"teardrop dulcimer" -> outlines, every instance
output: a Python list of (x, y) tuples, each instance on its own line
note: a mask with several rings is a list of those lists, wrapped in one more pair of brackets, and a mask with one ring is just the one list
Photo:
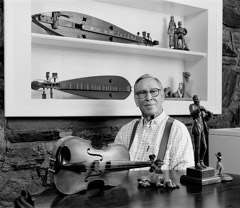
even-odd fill
[[(50, 79), (47, 71), (46, 80), (35, 80), (31, 82), (31, 86), (32, 90), (37, 90), (41, 89), (45, 90), (50, 89), (51, 93), (51, 98), (53, 98), (53, 94), (52, 90), (56, 90), (71, 94), (88, 98), (93, 99), (117, 99), (121, 100), (125, 99), (130, 95), (131, 91), (131, 86), (129, 82), (124, 77), (118, 76), (109, 75), (97, 76), (78, 78), (60, 81), (56, 82), (51, 81), (52, 79), (51, 77)], [(44, 96), (43, 99), (47, 99)], [(57, 74), (56, 72), (52, 74)], [(57, 78), (52, 78), (55, 80)]]
[(76, 136), (72, 136), (68, 137), (64, 137), (57, 142), (53, 149), (51, 158), (50, 159), (50, 168), (51, 178), (57, 189), (62, 193), (67, 195), (72, 194), (79, 192), (83, 190), (87, 190), (89, 183), (94, 181), (99, 180), (103, 181), (105, 185), (112, 186), (117, 186), (121, 184), (128, 174), (129, 169), (136, 168), (144, 167), (148, 167), (152, 166), (153, 162), (152, 160), (144, 162), (138, 162), (130, 161), (130, 156), (128, 151), (126, 147), (120, 144), (113, 143), (107, 146), (106, 148), (98, 149), (93, 148), (90, 141), (81, 138)]

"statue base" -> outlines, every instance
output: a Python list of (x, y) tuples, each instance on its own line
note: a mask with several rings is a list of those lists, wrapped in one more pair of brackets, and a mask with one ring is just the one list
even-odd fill
[(202, 185), (207, 185), (221, 182), (221, 178), (220, 177), (215, 175), (215, 171), (214, 168), (208, 167), (201, 170), (197, 169), (193, 166), (186, 169), (186, 175), (182, 175), (180, 179), (180, 182), (183, 183), (188, 184), (192, 183)]
[(220, 178), (222, 182), (228, 181), (232, 181), (233, 179), (230, 175), (223, 173), (225, 174), (218, 174), (218, 175)]

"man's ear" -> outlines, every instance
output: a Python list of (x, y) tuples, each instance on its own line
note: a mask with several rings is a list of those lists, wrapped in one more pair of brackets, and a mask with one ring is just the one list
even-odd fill
[(134, 98), (136, 106), (139, 107), (139, 101), (136, 95), (134, 95)]
[(163, 100), (165, 97), (163, 89), (161, 92), (160, 90), (160, 95)]

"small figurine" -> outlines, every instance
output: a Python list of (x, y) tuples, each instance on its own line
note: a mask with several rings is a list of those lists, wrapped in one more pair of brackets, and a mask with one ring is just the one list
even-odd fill
[(175, 41), (174, 48), (177, 49), (185, 50), (189, 50), (189, 49), (187, 45), (185, 40), (185, 36), (187, 33), (187, 29), (182, 27), (182, 23), (180, 20), (178, 23), (178, 28), (176, 28), (175, 33), (175, 39), (174, 37)]
[(171, 88), (170, 87), (166, 87), (165, 89), (164, 87), (164, 96), (167, 97), (172, 97), (173, 93)]
[(169, 25), (167, 33), (169, 36), (169, 46), (170, 48), (174, 48), (175, 43), (174, 39), (176, 27), (176, 24), (174, 20), (174, 16), (171, 16), (170, 19)]
[(222, 182), (226, 181), (230, 181), (234, 179), (229, 175), (221, 172), (225, 169), (224, 168), (222, 162), (222, 156), (221, 152), (217, 152), (219, 153), (215, 154), (217, 158), (216, 170), (220, 171), (219, 172), (218, 175), (221, 179)]
[(218, 175), (221, 175), (221, 173), (224, 168), (221, 161), (222, 159), (222, 157), (221, 152), (217, 152), (219, 153), (215, 154), (217, 158), (216, 170), (220, 171), (219, 172)]
[(191, 76), (190, 72), (183, 72), (183, 89), (184, 87), (183, 92), (183, 97), (186, 98), (191, 98), (190, 90), (190, 86), (189, 77)]
[(161, 188), (172, 188), (170, 189), (180, 188), (180, 185), (178, 184), (173, 183), (171, 179), (164, 177), (163, 174), (158, 174), (154, 172), (153, 172), (148, 175), (144, 175), (139, 179), (138, 180), (138, 186), (141, 187), (148, 187), (153, 186)]
[(207, 121), (211, 118), (212, 114), (211, 112), (207, 111), (204, 107), (200, 105), (200, 100), (198, 96), (194, 94), (193, 98), (193, 102), (195, 103), (189, 105), (189, 108), (190, 114), (193, 118), (192, 130), (192, 134), (194, 139), (194, 152), (195, 168), (201, 170), (208, 167), (204, 164), (203, 160), (207, 149), (206, 137), (208, 137), (208, 127), (206, 121)]
[(138, 183), (140, 187), (149, 187), (151, 185), (150, 182), (150, 178), (149, 177), (144, 175), (145, 176), (142, 176), (139, 180), (138, 178)]
[(176, 92), (174, 94), (173, 92), (173, 97), (182, 98), (183, 96), (183, 89), (184, 91), (183, 83), (179, 83), (179, 86)]

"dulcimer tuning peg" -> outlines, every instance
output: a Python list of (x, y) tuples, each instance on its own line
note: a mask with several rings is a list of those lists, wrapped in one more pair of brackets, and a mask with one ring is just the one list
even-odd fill
[(46, 72), (46, 80), (49, 80), (50, 76), (50, 72)]
[(142, 35), (145, 39), (146, 35), (146, 31), (143, 31), (142, 34)]
[(58, 78), (58, 74), (56, 73), (52, 73), (52, 77), (54, 80), (55, 83), (57, 78)]
[(52, 73), (52, 78), (58, 78), (58, 74), (56, 73)]

